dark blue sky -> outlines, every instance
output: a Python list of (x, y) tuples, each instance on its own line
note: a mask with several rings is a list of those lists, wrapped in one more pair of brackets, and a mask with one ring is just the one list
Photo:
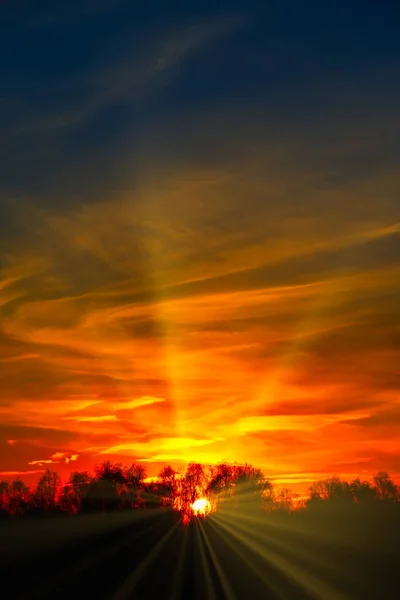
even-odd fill
[[(2, 2), (0, 26), (0, 123), (3, 141), (1, 150), (0, 183), (3, 194), (53, 194), (56, 177), (61, 186), (71, 191), (87, 169), (96, 170), (96, 185), (115, 187), (116, 180), (123, 177), (131, 156), (160, 155), (171, 144), (171, 153), (206, 160), (210, 150), (222, 155), (225, 149), (201, 139), (201, 146), (180, 143), (170, 130), (182, 118), (189, 120), (200, 112), (220, 110), (229, 112), (237, 126), (268, 125), (285, 130), (295, 124), (316, 127), (334, 111), (383, 110), (396, 108), (399, 97), (398, 67), (400, 63), (399, 12), (394, 2), (298, 2), (285, 0), (276, 2), (147, 2), (76, 0), (65, 2)], [(353, 83), (352, 99), (341, 97)]]

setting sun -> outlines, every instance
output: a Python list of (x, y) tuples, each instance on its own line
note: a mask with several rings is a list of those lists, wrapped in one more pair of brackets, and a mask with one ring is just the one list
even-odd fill
[(209, 513), (211, 509), (211, 505), (209, 501), (205, 498), (199, 498), (193, 503), (191, 509), (192, 507), (193, 513), (197, 516), (205, 516)]

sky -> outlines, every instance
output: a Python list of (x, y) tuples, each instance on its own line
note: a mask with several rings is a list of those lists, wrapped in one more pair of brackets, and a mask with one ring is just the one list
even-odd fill
[(216, 1), (170, 2), (113, 0), (1, 1), (0, 10), (0, 478), (21, 476), (28, 484), (49, 466), (66, 478), (71, 470), (90, 470), (105, 459), (126, 463), (139, 460), (153, 476), (167, 463), (179, 468), (189, 461), (212, 463), (224, 460), (253, 463), (280, 484), (296, 489), (329, 475), (370, 477), (380, 469), (400, 478), (400, 77), (400, 9), (396, 1)]

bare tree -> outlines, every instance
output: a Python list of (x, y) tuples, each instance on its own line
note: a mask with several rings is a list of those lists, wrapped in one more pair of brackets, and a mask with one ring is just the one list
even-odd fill
[(124, 469), (120, 463), (111, 463), (111, 461), (107, 460), (100, 465), (96, 465), (94, 469), (95, 475), (95, 479), (99, 481), (108, 481), (114, 484), (121, 484), (126, 483), (126, 477), (124, 471)]
[(362, 503), (369, 502), (374, 500), (376, 494), (375, 490), (368, 481), (363, 481), (357, 478), (350, 483), (350, 492), (352, 496), (355, 503)]
[(8, 510), (8, 493), (9, 483), (10, 482), (2, 480), (4, 481), (0, 481), (0, 509), (4, 511)]
[(176, 477), (177, 473), (171, 466), (167, 465), (160, 472), (158, 476), (160, 481), (159, 490), (162, 497), (162, 501), (164, 505), (172, 506), (173, 500), (174, 495), (176, 491)]
[(55, 472), (47, 469), (39, 480), (34, 494), (37, 506), (46, 510), (50, 510), (55, 508), (60, 485), (60, 476)]
[(310, 499), (312, 501), (325, 500), (334, 501), (332, 500), (351, 501), (353, 500), (350, 486), (348, 482), (342, 481), (339, 477), (336, 476), (326, 479), (314, 482), (309, 489)]
[(379, 472), (373, 476), (376, 492), (377, 497), (379, 500), (392, 501), (397, 501), (399, 498), (398, 488), (392, 480), (387, 472)]
[(292, 511), (294, 507), (294, 502), (298, 495), (294, 493), (290, 489), (286, 488), (282, 488), (275, 494), (274, 501), (275, 508), (281, 511), (288, 513)]

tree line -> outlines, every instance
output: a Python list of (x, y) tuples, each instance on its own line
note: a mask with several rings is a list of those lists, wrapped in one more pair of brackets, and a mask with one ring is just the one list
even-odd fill
[(309, 489), (308, 496), (302, 499), (288, 488), (276, 489), (272, 482), (260, 470), (248, 464), (229, 464), (225, 462), (210, 466), (191, 462), (184, 473), (169, 466), (163, 467), (155, 481), (146, 480), (146, 469), (136, 462), (128, 466), (106, 461), (94, 467), (94, 472), (74, 471), (63, 485), (57, 472), (47, 469), (41, 476), (35, 488), (31, 490), (20, 478), (10, 482), (0, 480), (0, 513), (2, 517), (27, 515), (74, 514), (91, 512), (171, 507), (187, 519), (191, 517), (192, 505), (197, 498), (207, 498), (211, 509), (230, 507), (248, 510), (261, 509), (287, 513), (329, 505), (349, 505), (400, 501), (400, 488), (385, 471), (374, 475), (372, 483), (358, 478), (348, 482), (335, 476), (314, 482)]

